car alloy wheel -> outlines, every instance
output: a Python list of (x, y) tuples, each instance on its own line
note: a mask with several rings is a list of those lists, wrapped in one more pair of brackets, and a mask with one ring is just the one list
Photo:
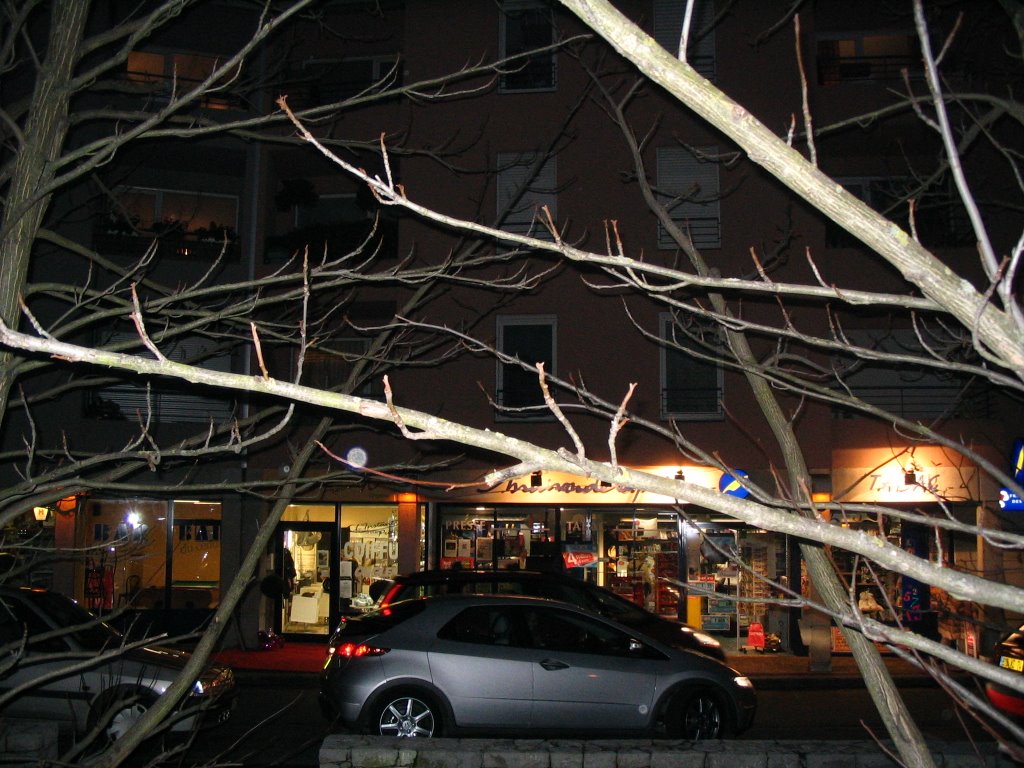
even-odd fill
[(723, 735), (724, 717), (722, 707), (714, 694), (706, 690), (683, 692), (673, 704), (669, 711), (667, 724), (669, 736), (695, 741), (716, 739)]
[(147, 689), (118, 688), (110, 690), (98, 697), (90, 710), (89, 723), (90, 730), (102, 724), (102, 738), (109, 744), (125, 736), (155, 703), (157, 699), (157, 695)]
[(434, 712), (430, 705), (422, 700), (409, 695), (405, 695), (391, 700), (380, 709), (379, 732), (381, 736), (414, 737), (432, 737), (438, 724)]

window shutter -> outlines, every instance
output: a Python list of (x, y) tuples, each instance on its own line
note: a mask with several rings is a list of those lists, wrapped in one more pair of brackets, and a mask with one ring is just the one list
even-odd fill
[(500, 153), (497, 158), (499, 168), (497, 186), (497, 213), (503, 230), (520, 234), (530, 234), (538, 239), (553, 240), (550, 232), (538, 219), (542, 207), (547, 206), (557, 222), (556, 167), (555, 157), (549, 158), (531, 180), (530, 175), (535, 156)]
[[(660, 202), (669, 206), (670, 217), (685, 228), (697, 248), (721, 248), (720, 206), (719, 201), (720, 187), (718, 162), (710, 159), (704, 160), (681, 147), (665, 147), (657, 149), (657, 182)], [(659, 224), (658, 242), (660, 248), (676, 248), (676, 243)], [(700, 153), (712, 158), (717, 156), (717, 147), (697, 148)], [(673, 199), (678, 197), (692, 198), (673, 204)]]
[[(689, 64), (707, 79), (714, 79), (716, 72), (716, 57), (715, 32), (712, 26), (715, 16), (715, 5), (713, 0), (695, 0), (690, 26), (689, 45), (686, 58)], [(677, 57), (687, 0), (654, 0), (653, 18), (654, 22), (654, 37), (657, 43)]]

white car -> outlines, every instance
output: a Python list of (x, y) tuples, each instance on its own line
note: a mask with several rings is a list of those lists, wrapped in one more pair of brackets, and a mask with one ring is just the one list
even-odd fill
[[(0, 717), (15, 717), (58, 721), (62, 728), (80, 736), (97, 729), (108, 742), (119, 738), (139, 719), (176, 678), (190, 656), (187, 651), (156, 646), (132, 647), (119, 632), (64, 595), (40, 589), (0, 587)], [(226, 666), (208, 665), (181, 704), (170, 729), (180, 731), (223, 721), (228, 717), (234, 704), (235, 680), (233, 671)]]

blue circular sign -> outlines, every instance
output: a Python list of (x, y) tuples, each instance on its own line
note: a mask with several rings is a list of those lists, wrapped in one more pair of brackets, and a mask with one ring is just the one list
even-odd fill
[(749, 476), (747, 472), (743, 470), (737, 469), (730, 473), (723, 473), (719, 482), (719, 490), (723, 493), (739, 498), (745, 498), (749, 496), (749, 490), (741, 481), (746, 480)]

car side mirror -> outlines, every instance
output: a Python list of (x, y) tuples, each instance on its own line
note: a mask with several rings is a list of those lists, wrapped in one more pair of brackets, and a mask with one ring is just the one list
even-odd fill
[(635, 638), (630, 638), (628, 642), (628, 653), (631, 655), (639, 655), (644, 651), (645, 645)]

